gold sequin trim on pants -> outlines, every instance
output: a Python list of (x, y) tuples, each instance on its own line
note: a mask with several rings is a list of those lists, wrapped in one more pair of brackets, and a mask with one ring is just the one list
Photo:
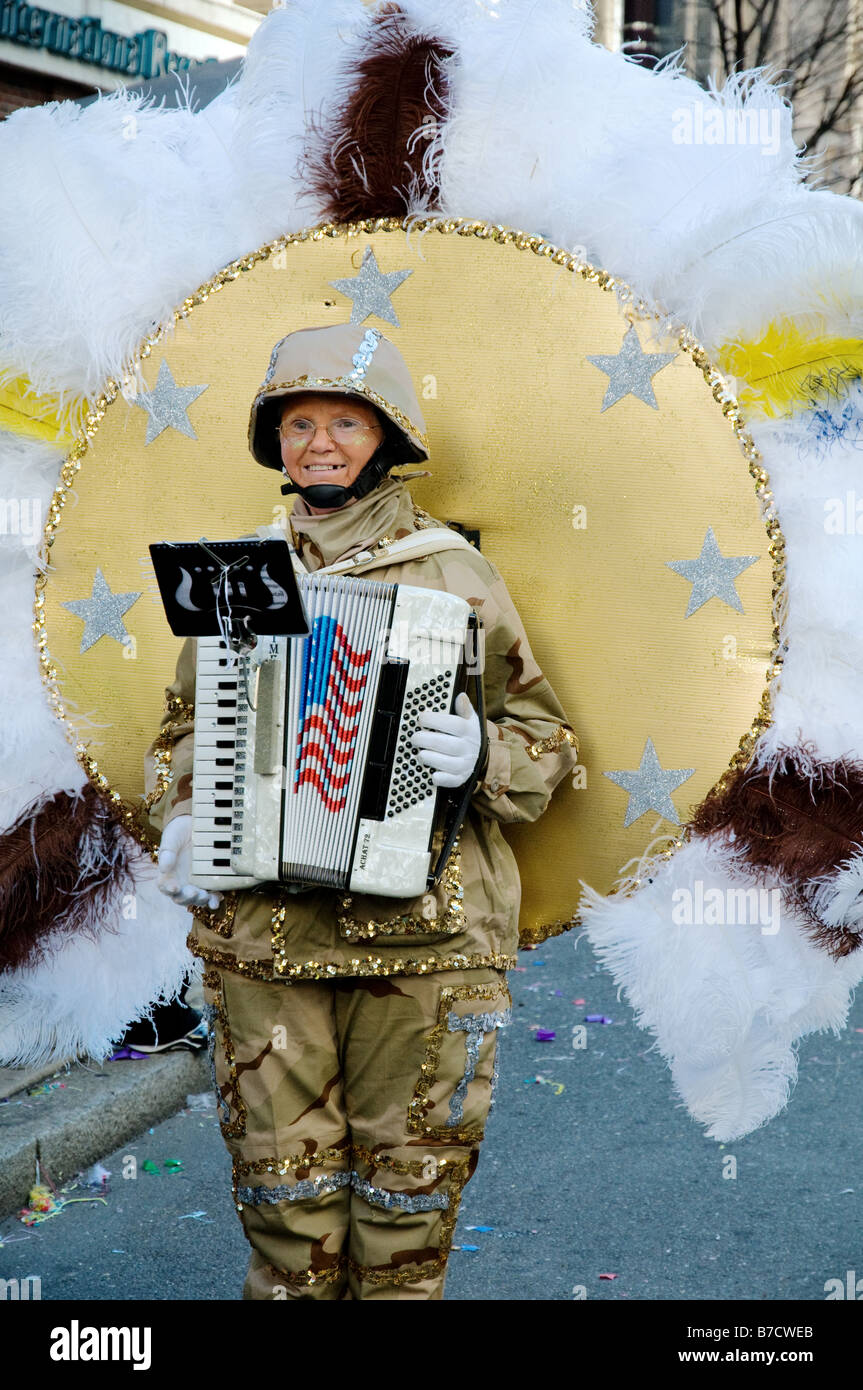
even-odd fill
[(235, 1157), (233, 1163), (233, 1173), (235, 1180), (257, 1174), (268, 1172), (283, 1175), (290, 1171), (295, 1171), (299, 1177), (305, 1170), (331, 1163), (343, 1163), (347, 1158), (351, 1150), (350, 1139), (347, 1137), (337, 1145), (325, 1148), (312, 1153), (290, 1155), (281, 1159), (275, 1156), (253, 1161), (246, 1161)]
[[(234, 1138), (245, 1137), (246, 1131), (247, 1113), (239, 1089), (234, 1046), (227, 1014), (220, 977), (216, 970), (206, 970), (202, 977), (202, 983), (213, 995), (212, 1001), (207, 1007), (211, 1017), (209, 1047), (217, 1100), (221, 1096), (222, 1104), (226, 1104), (225, 1091), (229, 1092), (230, 1102), (236, 1115), (236, 1120), (220, 1119), (220, 1126), (224, 1136)], [(214, 1051), (216, 1022), (221, 1030), (222, 1042), (221, 1052), (225, 1059), (228, 1071), (228, 1081), (224, 1084), (219, 1083), (216, 1075)]]
[(387, 1284), (395, 1286), (408, 1283), (417, 1283), (440, 1276), (446, 1268), (462, 1194), (478, 1155), (478, 1150), (467, 1157), (452, 1164), (449, 1207), (441, 1214), (439, 1255), (413, 1268), (401, 1268), (391, 1265), (364, 1266), (348, 1256), (349, 1268), (361, 1281), (372, 1284)]
[(287, 1271), (273, 1265), (268, 1262), (267, 1266), (283, 1282), (294, 1287), (308, 1287), (316, 1285), (328, 1285), (339, 1281), (344, 1275), (347, 1269), (348, 1261), (347, 1256), (341, 1255), (333, 1265), (320, 1270), (309, 1268), (299, 1271)]

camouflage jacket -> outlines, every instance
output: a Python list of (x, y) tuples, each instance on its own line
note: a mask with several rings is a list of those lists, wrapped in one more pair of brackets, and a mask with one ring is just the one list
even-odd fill
[[(490, 750), (483, 777), (437, 889), (411, 901), (322, 889), (296, 894), (275, 885), (227, 893), (217, 911), (195, 909), (189, 948), (209, 964), (268, 980), (419, 973), (484, 966), (507, 969), (516, 963), (520, 886), (516, 860), (501, 831), (502, 824), (535, 821), (545, 809), (555, 785), (574, 767), (578, 742), (551, 687), (536, 664), (520, 620), (500, 573), (480, 552), (463, 547), (374, 569), (374, 579), (445, 590), (463, 596), (481, 616), (485, 633), (484, 697)], [(439, 523), (415, 506), (403, 482), (388, 478), (377, 490), (351, 507), (324, 517), (291, 517), (293, 542), (310, 572), (387, 537), (390, 541)], [(146, 783), (152, 803), (146, 817), (156, 836), (173, 816), (191, 813), (196, 643), (187, 638), (178, 660), (175, 681), (166, 689), (167, 705), (160, 731), (146, 755)], [(156, 791), (159, 764), (171, 780), (160, 797)]]

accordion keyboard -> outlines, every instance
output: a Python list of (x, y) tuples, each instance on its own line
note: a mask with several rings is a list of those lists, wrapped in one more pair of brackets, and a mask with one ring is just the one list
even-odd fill
[(239, 666), (220, 637), (199, 637), (198, 641), (195, 712), (195, 739), (193, 773), (193, 873), (196, 880), (224, 888), (250, 887), (259, 881), (253, 877), (236, 873), (231, 867), (231, 825), (235, 799), (242, 796), (243, 775), (237, 776), (236, 761)]

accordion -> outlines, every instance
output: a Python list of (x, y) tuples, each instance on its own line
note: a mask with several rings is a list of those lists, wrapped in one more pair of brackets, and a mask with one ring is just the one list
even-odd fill
[(220, 636), (199, 636), (197, 648), (193, 782), (193, 879), (199, 886), (226, 890), (272, 882), (329, 887), (397, 898), (416, 897), (437, 883), (475, 788), (475, 779), (460, 789), (437, 788), (410, 741), (423, 709), (450, 713), (457, 696), (467, 686), (472, 665), (481, 728), (485, 727), (476, 657), (478, 618), (465, 599), (440, 591), (358, 578), (310, 574), (297, 580), (309, 628), (306, 637), (258, 635), (254, 645), (236, 651)]

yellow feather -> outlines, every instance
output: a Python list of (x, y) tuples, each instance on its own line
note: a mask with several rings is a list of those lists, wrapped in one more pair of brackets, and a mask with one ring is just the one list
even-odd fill
[(62, 446), (71, 445), (75, 433), (70, 416), (79, 414), (85, 402), (76, 398), (64, 407), (60, 405), (59, 397), (53, 393), (38, 395), (25, 375), (0, 383), (0, 429), (18, 435), (39, 439)]
[(724, 344), (718, 355), (719, 364), (724, 373), (739, 378), (737, 395), (741, 405), (747, 413), (775, 417), (804, 408), (814, 400), (839, 394), (848, 383), (863, 376), (863, 339), (830, 335), (816, 336), (787, 321), (771, 324), (758, 340)]

